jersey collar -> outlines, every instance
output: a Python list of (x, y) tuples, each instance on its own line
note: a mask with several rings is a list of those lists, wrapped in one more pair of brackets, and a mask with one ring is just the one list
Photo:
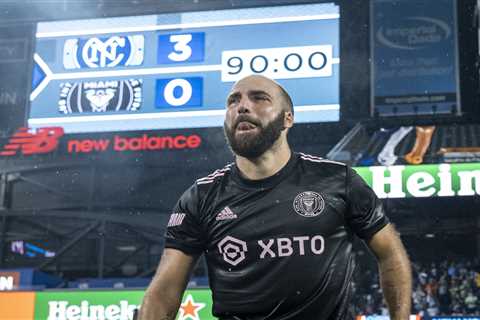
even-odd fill
[(299, 156), (297, 153), (292, 152), (289, 160), (286, 165), (273, 175), (269, 177), (263, 179), (255, 180), (251, 180), (243, 177), (240, 172), (236, 164), (232, 168), (232, 176), (233, 180), (243, 187), (252, 188), (267, 188), (275, 186), (277, 184), (290, 174), (295, 166), (298, 160)]

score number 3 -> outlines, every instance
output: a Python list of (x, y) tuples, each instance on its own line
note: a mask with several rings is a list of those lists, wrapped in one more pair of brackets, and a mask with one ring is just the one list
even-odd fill
[(157, 62), (160, 64), (169, 64), (187, 62), (200, 62), (204, 61), (205, 39), (205, 33), (201, 32), (195, 32), (197, 33), (179, 34), (173, 34), (159, 35), (158, 39)]

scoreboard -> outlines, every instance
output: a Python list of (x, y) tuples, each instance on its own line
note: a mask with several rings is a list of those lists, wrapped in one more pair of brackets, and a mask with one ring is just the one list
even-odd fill
[(234, 82), (250, 74), (260, 74), (277, 80), (291, 95), (294, 103), (296, 123), (339, 121), (339, 10), (338, 5), (327, 3), (165, 14), (157, 15), (38, 23), (28, 122), (30, 128), (61, 126), (67, 133), (212, 127), (223, 126), (226, 96)]

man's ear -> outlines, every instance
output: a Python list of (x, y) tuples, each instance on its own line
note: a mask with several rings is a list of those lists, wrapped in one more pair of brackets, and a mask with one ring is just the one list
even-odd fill
[(285, 111), (284, 116), (284, 128), (291, 128), (293, 125), (294, 121), (294, 117), (291, 111)]

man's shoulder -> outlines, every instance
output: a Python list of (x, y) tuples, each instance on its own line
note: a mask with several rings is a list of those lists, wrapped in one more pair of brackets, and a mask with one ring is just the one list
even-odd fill
[(222, 179), (227, 175), (229, 174), (233, 167), (234, 163), (229, 163), (222, 168), (214, 170), (213, 172), (206, 176), (200, 178), (195, 181), (194, 185), (202, 189), (209, 186)]
[(323, 179), (331, 177), (340, 178), (347, 178), (348, 173), (347, 166), (345, 163), (334, 161), (317, 156), (304, 153), (298, 153), (298, 156), (300, 164), (298, 167), (302, 174), (309, 176), (314, 176), (320, 179)]
[(345, 169), (347, 165), (344, 163), (331, 160), (327, 159), (321, 157), (300, 152), (299, 154), (298, 152), (299, 159), (306, 165), (316, 168), (321, 168), (330, 167), (345, 170)]
[(194, 202), (201, 201), (207, 194), (211, 194), (218, 191), (218, 187), (217, 189), (218, 182), (225, 178), (229, 173), (234, 163), (231, 163), (226, 165), (222, 168), (214, 170), (214, 171), (206, 176), (202, 177), (198, 179), (191, 185), (185, 190), (180, 198), (180, 201), (189, 202), (193, 201)]

